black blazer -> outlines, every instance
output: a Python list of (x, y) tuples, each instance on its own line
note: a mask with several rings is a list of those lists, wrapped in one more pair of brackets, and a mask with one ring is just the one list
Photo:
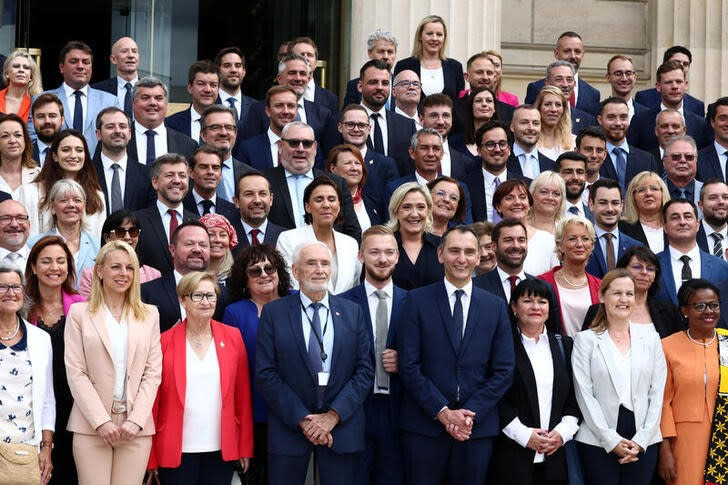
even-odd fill
[(109, 78), (92, 84), (91, 87), (95, 89), (101, 90), (109, 93), (117, 97), (118, 91), (118, 80), (117, 75), (113, 77)]
[[(625, 182), (625, 186), (621, 188), (624, 193), (627, 187), (634, 176), (643, 171), (651, 171), (660, 174), (658, 165), (654, 157), (648, 153), (640, 149), (635, 146), (629, 145), (629, 152), (627, 156), (627, 160)], [(607, 152), (606, 157), (600, 169), (600, 176), (604, 178), (609, 178), (614, 180), (618, 180), (614, 163), (611, 158), (611, 154)]]
[[(630, 145), (634, 145), (643, 150), (649, 150), (659, 146), (655, 132), (656, 116), (660, 113), (660, 108), (659, 107), (638, 113), (633, 116), (628, 130), (627, 137)], [(686, 127), (686, 134), (692, 136), (695, 140), (699, 150), (709, 145), (712, 141), (705, 119), (687, 110), (684, 110), (684, 116)]]
[[(647, 301), (648, 308), (653, 324), (661, 339), (669, 336), (686, 328), (685, 324), (681, 318), (677, 307), (671, 302), (660, 300), (648, 296)], [(590, 306), (587, 312), (582, 327), (582, 331), (589, 328), (596, 314), (600, 304), (598, 303)]]
[[(467, 95), (456, 99), (453, 103), (453, 124), (451, 133), (464, 133), (465, 121), (468, 115), (468, 109), (467, 105), (468, 99)], [(497, 119), (507, 125), (511, 124), (515, 107), (496, 99), (495, 102), (495, 108)]]
[[(238, 111), (238, 130), (241, 130), (245, 123), (250, 106), (254, 103), (258, 101), (256, 99), (241, 93), (241, 102), (240, 106), (235, 106)], [(229, 107), (229, 104), (223, 103), (221, 98), (218, 94), (218, 97), (216, 103), (224, 106)]]
[(165, 125), (187, 136), (187, 137), (191, 137), (191, 104), (190, 107), (184, 110), (178, 112), (165, 118)]
[[(168, 153), (176, 153), (184, 156), (189, 159), (194, 151), (198, 148), (198, 143), (193, 139), (168, 126), (166, 127), (167, 137), (167, 143)], [(138, 155), (135, 136), (135, 129), (132, 123), (130, 141), (127, 147), (127, 153), (129, 157), (138, 160)], [(159, 156), (163, 154), (155, 154)]]
[[(274, 197), (268, 217), (269, 221), (288, 229), (296, 228), (291, 197), (286, 181), (284, 168), (280, 165), (264, 171), (263, 175), (268, 179)], [(340, 212), (343, 218), (343, 224), (334, 226), (335, 230), (342, 232), (360, 241), (361, 231), (354, 209), (351, 194), (345, 180), (337, 175), (313, 168), (313, 178), (323, 175), (327, 175), (338, 184), (342, 197)]]
[[(541, 421), (536, 382), (531, 362), (523, 345), (520, 332), (514, 324), (512, 328), (514, 343), (515, 363), (513, 383), (499, 404), (499, 417), (501, 429), (517, 417), (526, 427), (541, 428)], [(554, 374), (550, 416), (548, 429), (553, 429), (565, 415), (573, 416), (579, 419), (581, 415), (576, 399), (572, 380), (571, 359), (573, 340), (568, 337), (561, 337), (565, 358), (553, 332), (547, 332), (551, 354)], [(488, 483), (508, 485), (533, 483), (533, 476), (535, 451), (524, 447), (507, 437), (501, 432), (494, 447), (494, 451)], [(566, 454), (563, 446), (550, 456), (545, 457), (546, 478), (551, 481), (567, 481)]]
[[(624, 221), (620, 221), (618, 225), (620, 233), (626, 234), (628, 236), (636, 240), (649, 248), (649, 244), (643, 229), (641, 225), (638, 221), (634, 223), (628, 223)], [(667, 248), (668, 244), (667, 236), (664, 234), (664, 247)]]
[(451, 177), (461, 181), (466, 181), (467, 179), (474, 170), (479, 167), (479, 163), (473, 158), (462, 153), (454, 148), (450, 147)]
[(343, 103), (343, 107), (344, 107), (350, 104), (360, 104), (361, 100), (361, 94), (358, 90), (358, 84), (360, 77), (355, 77), (357, 78), (352, 79), (347, 82), (345, 95)]
[(440, 281), (444, 278), (444, 270), (443, 265), (439, 263), (437, 255), (437, 248), (440, 242), (441, 237), (425, 232), (423, 236), (423, 246), (414, 264), (407, 255), (403, 247), (399, 230), (394, 234), (397, 241), (400, 256), (392, 277), (394, 284), (402, 289), (409, 290), (431, 284)]
[(572, 125), (572, 134), (577, 135), (585, 128), (591, 126), (597, 125), (597, 121), (595, 117), (588, 112), (582, 110), (577, 107), (570, 109), (570, 113)]
[[(145, 264), (153, 267), (157, 269), (163, 274), (173, 271), (173, 264), (171, 255), (169, 251), (169, 242), (155, 201), (150, 207), (136, 211), (135, 214), (139, 222), (139, 226), (141, 230), (137, 246), (137, 252), (141, 265)], [(196, 213), (183, 210), (183, 221), (177, 221), (181, 224), (184, 220), (198, 219)]]
[(237, 143), (233, 151), (233, 157), (253, 168), (260, 171), (263, 171), (273, 167), (273, 161), (270, 149), (270, 145), (267, 133), (263, 133)]
[[(267, 244), (275, 248), (280, 233), (287, 229), (268, 221), (263, 241), (263, 244)], [(237, 231), (238, 245), (233, 251), (233, 255), (236, 256), (243, 249), (250, 246), (247, 236), (244, 232), (244, 228), (239, 218), (238, 220), (238, 225), (233, 225)]]
[[(224, 216), (236, 230), (236, 234), (238, 231), (238, 225), (241, 231), (242, 229), (242, 225), (240, 221), (240, 213), (234, 204), (216, 195), (214, 200), (215, 212), (216, 214)], [(196, 214), (197, 218), (203, 215), (195, 201), (192, 188), (190, 188), (184, 198), (183, 203), (184, 210)]]
[(398, 168), (396, 162), (393, 158), (380, 154), (371, 150), (366, 150), (365, 163), (367, 171), (367, 180), (362, 191), (362, 195), (365, 207), (373, 225), (381, 223), (388, 219), (388, 205), (389, 201), (386, 197), (386, 192), (385, 188), (388, 183), (399, 178)]
[[(520, 161), (512, 152), (508, 159), (507, 164), (507, 171), (514, 174), (519, 178), (523, 177), (522, 168), (520, 164)], [(555, 161), (543, 155), (539, 150), (538, 155), (540, 172), (542, 173), (545, 171), (553, 170), (555, 166)]]
[[(659, 108), (662, 101), (661, 94), (654, 88), (649, 88), (636, 93), (634, 97), (634, 101), (650, 109)], [(686, 93), (683, 99), (684, 110), (691, 112), (702, 118), (705, 114), (704, 102)]]
[(339, 101), (338, 96), (329, 90), (321, 87), (317, 84), (315, 84), (314, 97), (314, 103), (326, 107), (338, 121), (339, 115)]
[[(124, 203), (124, 208), (133, 211), (139, 210), (150, 206), (154, 204), (156, 200), (156, 194), (151, 184), (151, 177), (148, 168), (131, 157), (127, 155), (127, 164), (125, 174), (126, 177), (125, 182), (123, 199)], [(105, 200), (107, 216), (111, 213), (111, 204), (108, 185), (105, 177), (105, 173), (101, 159), (101, 155), (98, 150), (93, 159), (93, 163)]]
[[(409, 155), (410, 140), (416, 129), (414, 121), (390, 110), (386, 112), (387, 134), (388, 138), (387, 143), (387, 152), (389, 157), (395, 159), (400, 176), (410, 175), (414, 173), (414, 165)], [(367, 143), (367, 152), (374, 151), (373, 142), (374, 131), (372, 126)]]
[(709, 178), (718, 178), (724, 181), (726, 180), (723, 174), (720, 159), (713, 143), (712, 143), (698, 151), (698, 159), (696, 179), (702, 181), (704, 181)]
[[(453, 100), (458, 99), (459, 93), (465, 88), (462, 63), (452, 58), (447, 58), (442, 61), (442, 67), (444, 82), (444, 86), (443, 93), (447, 94)], [(406, 70), (413, 70), (421, 80), (421, 71), (420, 60), (415, 57), (408, 57), (397, 62), (393, 73), (395, 77), (399, 72)]]

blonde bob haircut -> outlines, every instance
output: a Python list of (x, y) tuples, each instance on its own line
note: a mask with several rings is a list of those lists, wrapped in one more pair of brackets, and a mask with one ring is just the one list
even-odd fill
[(564, 254), (559, 250), (561, 244), (567, 227), (572, 224), (581, 225), (586, 228), (593, 242), (596, 241), (596, 235), (594, 227), (588, 219), (582, 216), (570, 215), (562, 218), (556, 225), (554, 234), (556, 251), (559, 261), (563, 261)]
[(387, 225), (393, 232), (399, 231), (400, 227), (399, 221), (397, 217), (397, 213), (403, 201), (407, 195), (412, 192), (418, 192), (424, 196), (427, 206), (427, 213), (424, 231), (428, 232), (432, 230), (433, 222), (433, 201), (429, 190), (425, 187), (416, 182), (408, 182), (403, 184), (395, 190), (390, 199), (388, 209), (390, 219)]
[(124, 307), (123, 311), (125, 316), (132, 315), (135, 320), (143, 320), (149, 315), (152, 310), (152, 306), (142, 302), (140, 294), (140, 281), (139, 262), (135, 250), (126, 242), (119, 240), (115, 240), (107, 242), (100, 250), (96, 258), (93, 273), (88, 308), (90, 313), (94, 313), (98, 311), (105, 302), (105, 294), (103, 290), (103, 282), (99, 275), (100, 270), (103, 265), (108, 254), (114, 251), (124, 251), (129, 257), (132, 265), (134, 269), (131, 284), (126, 293)]
[[(634, 279), (627, 269), (623, 268), (617, 268), (611, 271), (610, 271), (602, 278), (599, 293), (602, 298), (603, 298), (613, 282), (618, 279), (625, 278), (629, 278), (634, 283)], [(604, 304), (600, 303), (596, 314), (589, 327), (593, 332), (600, 334), (608, 329), (609, 325)]]
[(216, 276), (208, 272), (194, 271), (184, 275), (177, 286), (177, 294), (180, 300), (196, 290), (200, 283), (204, 281), (208, 281), (212, 283), (214, 288), (215, 293), (219, 296), (220, 292), (220, 288), (216, 280)]
[(532, 217), (534, 213), (535, 203), (535, 193), (542, 187), (549, 184), (555, 185), (561, 193), (561, 203), (557, 210), (554, 220), (554, 223), (558, 223), (563, 217), (566, 198), (566, 191), (564, 179), (556, 172), (548, 170), (541, 173), (530, 183), (529, 191), (534, 199), (534, 203), (531, 207), (529, 215)]
[(14, 60), (19, 57), (27, 60), (30, 67), (30, 80), (29, 80), (26, 88), (30, 97), (32, 98), (41, 93), (43, 90), (40, 71), (37, 64), (33, 58), (29, 53), (20, 50), (16, 50), (7, 56), (6, 60), (3, 66), (3, 79), (6, 85), (9, 85), (8, 71)]
[[(536, 108), (540, 111), (545, 99), (546, 95), (550, 94), (558, 97), (561, 101), (563, 109), (562, 114), (555, 128), (555, 136), (560, 146), (567, 151), (573, 149), (572, 128), (567, 99), (563, 93), (558, 87), (552, 86), (544, 86), (538, 93), (535, 103)], [(541, 132), (543, 135), (543, 122)]]
[[(653, 182), (660, 190), (662, 198), (661, 207), (665, 205), (671, 198), (667, 187), (664, 181), (655, 172), (649, 171), (642, 171), (632, 178), (626, 190), (622, 220), (628, 223), (636, 223), (639, 219), (639, 212), (635, 200), (635, 195), (639, 187), (646, 182)], [(659, 214), (660, 220), (662, 220), (662, 212), (660, 209)]]
[(430, 23), (440, 23), (443, 27), (444, 39), (439, 54), (439, 58), (443, 60), (447, 59), (445, 53), (447, 46), (447, 37), (448, 39), (447, 27), (443, 18), (437, 15), (429, 15), (422, 19), (418, 25), (414, 36), (412, 56), (419, 59), (423, 52), (423, 47), (421, 39), (422, 34), (426, 25)]

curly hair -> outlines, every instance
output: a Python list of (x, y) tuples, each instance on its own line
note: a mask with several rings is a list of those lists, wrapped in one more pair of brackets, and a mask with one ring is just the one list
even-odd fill
[(227, 285), (230, 292), (231, 302), (235, 302), (244, 299), (249, 299), (251, 296), (248, 286), (247, 268), (251, 265), (267, 260), (276, 268), (279, 280), (277, 292), (280, 298), (289, 294), (291, 286), (291, 279), (288, 266), (282, 255), (270, 245), (263, 244), (258, 246), (250, 246), (242, 250), (235, 260), (230, 272)]

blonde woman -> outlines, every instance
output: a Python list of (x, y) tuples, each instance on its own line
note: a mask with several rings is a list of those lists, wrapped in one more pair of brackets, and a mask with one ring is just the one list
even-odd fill
[(618, 227), (621, 232), (646, 245), (657, 255), (665, 249), (665, 237), (663, 229), (664, 222), (662, 208), (670, 199), (668, 188), (658, 174), (648, 171), (642, 171), (631, 180), (626, 192), (623, 215)]
[(553, 160), (557, 159), (560, 154), (575, 148), (575, 136), (571, 133), (572, 129), (567, 99), (559, 88), (552, 86), (545, 86), (539, 92), (535, 104), (541, 115), (541, 132), (538, 144), (539, 151), (545, 156)]
[(431, 15), (422, 19), (417, 28), (414, 36), (412, 56), (401, 60), (396, 64), (393, 76), (404, 70), (415, 71), (422, 83), (422, 92), (425, 96), (437, 93), (444, 93), (454, 100), (458, 99), (458, 95), (464, 88), (463, 66), (460, 62), (445, 55), (447, 44), (447, 28), (443, 19), (436, 15)]
[(67, 428), (74, 433), (73, 449), (80, 485), (106, 483), (117, 484), (141, 484), (149, 458), (155, 429), (152, 414), (152, 409), (161, 378), (162, 358), (160, 343), (159, 316), (156, 307), (141, 302), (139, 263), (134, 249), (127, 243), (117, 240), (106, 243), (97, 256), (89, 301), (77, 303), (70, 307), (65, 330), (65, 360), (68, 382), (74, 402)]
[(556, 225), (562, 217), (564, 211), (565, 199), (565, 183), (562, 177), (553, 171), (544, 171), (531, 182), (529, 190), (533, 198), (534, 203), (528, 218), (528, 223), (532, 227), (554, 234)]
[(40, 73), (37, 65), (30, 54), (20, 51), (14, 51), (7, 58), (3, 66), (3, 79), (7, 87), (0, 91), (0, 112), (10, 114), (17, 114), (26, 124), (30, 113), (31, 99), (43, 91)]
[(238, 238), (235, 230), (228, 220), (223, 216), (211, 213), (202, 216), (199, 220), (207, 229), (210, 240), (210, 261), (207, 269), (211, 273), (216, 275), (218, 284), (225, 286), (233, 264), (234, 260), (232, 252), (238, 245)]

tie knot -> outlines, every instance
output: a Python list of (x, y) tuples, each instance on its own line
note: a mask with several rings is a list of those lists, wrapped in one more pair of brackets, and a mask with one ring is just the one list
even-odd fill
[(11, 252), (6, 255), (6, 259), (7, 259), (12, 262), (15, 262), (20, 256), (19, 254), (14, 252)]
[(311, 308), (315, 311), (313, 312), (318, 312), (319, 310), (323, 305), (321, 302), (312, 302), (310, 305), (310, 309)]
[(168, 209), (167, 212), (173, 219), (176, 219), (177, 215), (177, 211), (173, 209)]
[(620, 156), (621, 155), (625, 152), (623, 148), (619, 147), (615, 147), (613, 150), (613, 154), (614, 152), (616, 156)]
[(127, 82), (124, 87), (125, 87), (126, 90), (128, 90), (132, 89), (132, 84), (129, 82)]
[(605, 240), (609, 242), (614, 236), (612, 233), (606, 232), (608, 233), (603, 234), (603, 236), (602, 236)]
[(387, 297), (387, 295), (385, 291), (381, 290), (375, 290), (374, 292), (376, 296), (377, 296), (379, 300), (385, 300)]
[(381, 115), (380, 113), (379, 113), (372, 113), (371, 116), (375, 121), (382, 116)]
[[(509, 280), (511, 284), (515, 286), (518, 282), (519, 277), (515, 275), (510, 275), (509, 277), (508, 275), (508, 280)], [(461, 291), (463, 290), (458, 290)]]
[(251, 229), (249, 233), (254, 237), (256, 237), (262, 232), (258, 229)]
[(115, 171), (116, 171), (121, 168), (119, 164), (117, 163), (113, 163), (111, 166), (111, 168)]
[(684, 264), (688, 264), (691, 260), (690, 256), (684, 255), (679, 258), (680, 262), (681, 260)]
[(212, 201), (208, 199), (203, 199), (201, 202), (201, 203), (204, 208), (209, 210), (213, 205), (214, 205)]
[(721, 233), (715, 232), (710, 235), (717, 241), (721, 241), (723, 240), (723, 236)]
[(500, 185), (500, 178), (496, 176), (493, 183), (496, 188)]
[(83, 96), (83, 92), (79, 90), (75, 90), (73, 94), (78, 98), (81, 98), (79, 97)]
[(461, 289), (456, 289), (455, 292), (456, 301), (460, 301), (465, 292)]
[(574, 215), (579, 215), (579, 211), (577, 207), (576, 206), (572, 206), (568, 208), (568, 212)]
[(155, 130), (146, 130), (145, 133), (146, 136), (151, 137), (156, 136), (156, 134), (157, 134)]
[(228, 104), (232, 107), (235, 107), (236, 99), (232, 97), (229, 97), (227, 100)]

